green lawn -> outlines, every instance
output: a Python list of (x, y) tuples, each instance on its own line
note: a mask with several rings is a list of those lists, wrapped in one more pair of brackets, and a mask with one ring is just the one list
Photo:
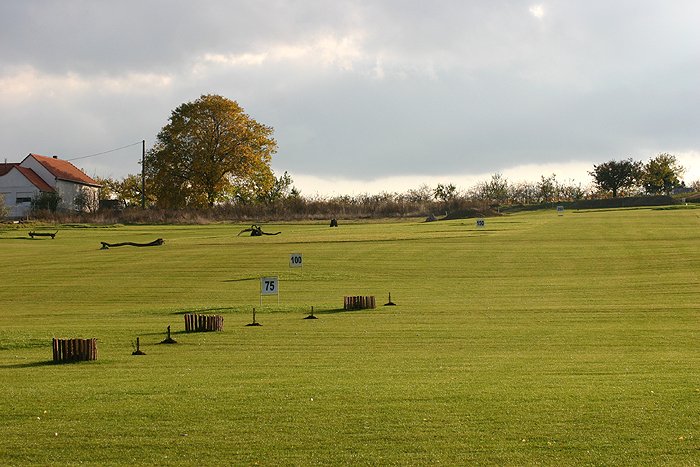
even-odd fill
[[(0, 464), (307, 465), (363, 464), (368, 465), (700, 465), (700, 209), (679, 208), (521, 213), (487, 219), (485, 228), (477, 228), (473, 220), (426, 223), (416, 220), (375, 223), (305, 224), (266, 225), (264, 230), (284, 232), (274, 237), (236, 237), (242, 225), (61, 227), (56, 238), (29, 239), (26, 228), (0, 227)], [(99, 358), (96, 362), (52, 364), (51, 337), (97, 337)], [(216, 333), (184, 333), (183, 313), (191, 311), (224, 315), (225, 331)], [(343, 295), (376, 295), (378, 304), (386, 303), (389, 291), (398, 306), (342, 313)], [(259, 277), (279, 275), (281, 296), (265, 297), (260, 307)], [(100, 249), (100, 242), (148, 242), (160, 237), (167, 242), (161, 247)], [(303, 253), (304, 269), (289, 269), (289, 253)], [(170, 324), (178, 345), (160, 345)], [(131, 356), (137, 336), (147, 356)], [(255, 306), (261, 327), (248, 327)], [(303, 320), (313, 305), (319, 320)]]

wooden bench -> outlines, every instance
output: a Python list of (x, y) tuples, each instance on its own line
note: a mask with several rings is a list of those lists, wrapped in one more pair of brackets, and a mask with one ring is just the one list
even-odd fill
[(29, 235), (32, 239), (35, 237), (51, 237), (51, 239), (54, 239), (58, 232), (58, 231), (51, 233), (53, 232), (39, 232), (31, 231), (30, 230)]

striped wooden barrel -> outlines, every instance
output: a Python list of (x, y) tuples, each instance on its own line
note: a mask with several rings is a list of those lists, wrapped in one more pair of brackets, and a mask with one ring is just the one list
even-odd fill
[(219, 331), (223, 331), (223, 316), (217, 315), (204, 315), (189, 313), (184, 315), (185, 323), (185, 332), (198, 332)]
[(376, 309), (376, 301), (374, 296), (344, 296), (344, 309), (347, 310), (372, 309)]
[(57, 363), (68, 362), (97, 360), (97, 352), (96, 339), (61, 339), (53, 338), (52, 344), (53, 348), (53, 361)]

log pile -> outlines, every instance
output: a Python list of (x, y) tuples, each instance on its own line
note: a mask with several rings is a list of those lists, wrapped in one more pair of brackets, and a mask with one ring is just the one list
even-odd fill
[(61, 339), (53, 338), (53, 361), (56, 363), (97, 360), (97, 354), (96, 339)]
[(217, 315), (202, 315), (189, 313), (184, 315), (185, 323), (185, 332), (200, 332), (219, 331), (223, 331), (223, 316)]
[(376, 301), (374, 296), (344, 296), (344, 310), (376, 309)]

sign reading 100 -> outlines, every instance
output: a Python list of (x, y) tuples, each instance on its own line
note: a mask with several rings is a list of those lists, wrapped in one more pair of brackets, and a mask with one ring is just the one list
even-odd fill
[(295, 268), (302, 267), (302, 254), (300, 253), (291, 253), (289, 257), (289, 267), (291, 268)]

